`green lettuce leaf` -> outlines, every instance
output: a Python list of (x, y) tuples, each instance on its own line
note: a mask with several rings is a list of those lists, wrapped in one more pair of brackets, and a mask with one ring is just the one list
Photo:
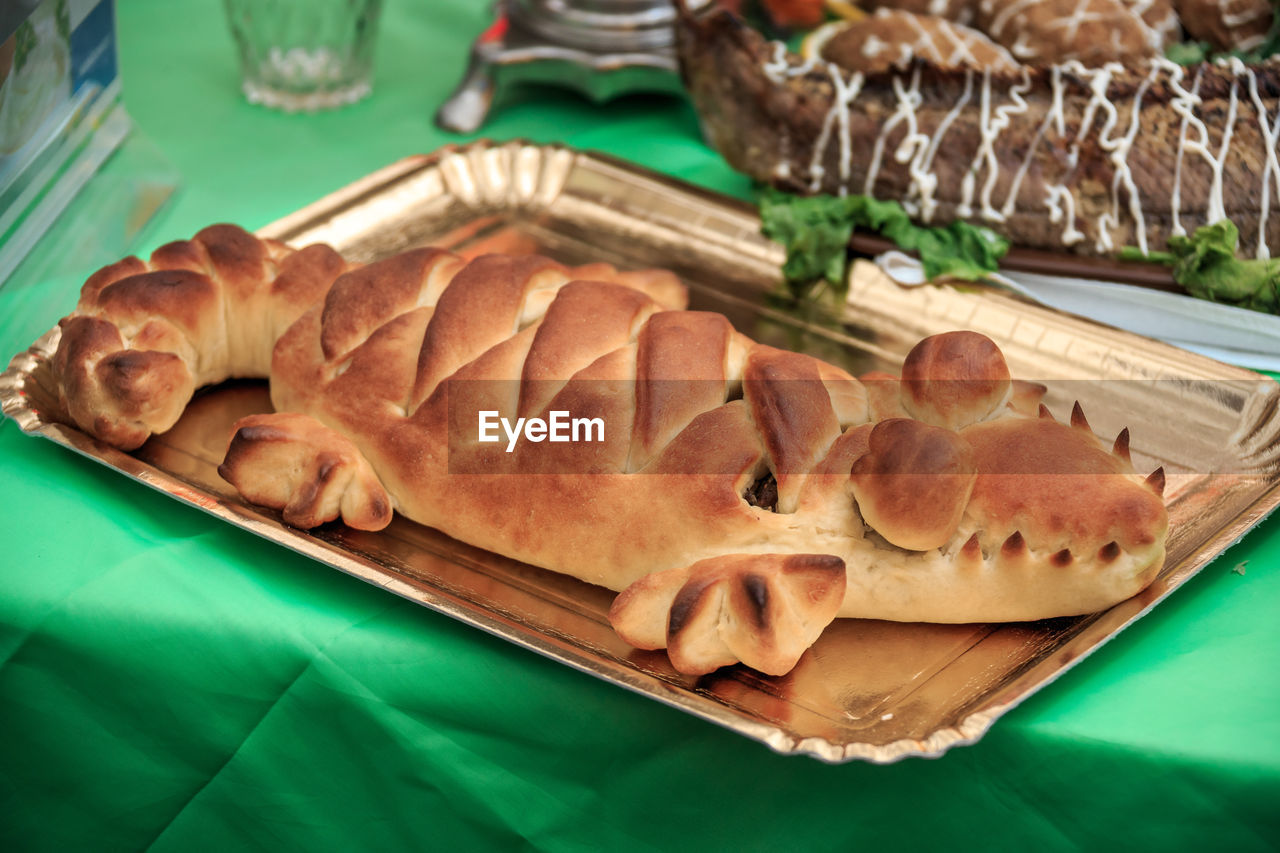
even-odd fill
[(1165, 48), (1165, 58), (1179, 65), (1189, 66), (1208, 61), (1213, 51), (1208, 42), (1202, 41), (1184, 41), (1182, 42), (1173, 42)]
[(977, 281), (996, 270), (1010, 243), (987, 228), (958, 221), (944, 227), (917, 226), (898, 202), (877, 200), (861, 195), (839, 197), (827, 195), (795, 196), (769, 188), (759, 201), (763, 234), (783, 245), (787, 252), (782, 271), (790, 291), (802, 297), (822, 281), (840, 293), (847, 287), (846, 274), (849, 242), (855, 229), (864, 229), (891, 239), (900, 249), (918, 254), (927, 277)]
[(1196, 229), (1192, 236), (1176, 235), (1169, 237), (1167, 251), (1144, 254), (1130, 246), (1121, 252), (1121, 259), (1153, 261), (1171, 267), (1174, 280), (1192, 295), (1204, 299), (1268, 313), (1280, 313), (1280, 259), (1237, 258), (1238, 229), (1231, 221), (1225, 220)]

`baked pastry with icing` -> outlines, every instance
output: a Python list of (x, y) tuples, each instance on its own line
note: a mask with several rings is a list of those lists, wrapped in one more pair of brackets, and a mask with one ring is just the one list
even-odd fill
[(1163, 44), (1155, 32), (1121, 0), (979, 0), (976, 11), (976, 26), (998, 43), (1007, 48), (1020, 63), (1049, 64), (1077, 60), (1088, 66), (1097, 66), (1113, 61), (1131, 63), (1157, 54)]
[(1177, 0), (1177, 10), (1186, 30), (1195, 39), (1209, 42), (1215, 49), (1252, 51), (1262, 44), (1273, 21), (1275, 12), (1273, 3), (1266, 0)]
[(1159, 46), (1163, 48), (1181, 40), (1183, 35), (1183, 27), (1173, 0), (1121, 0), (1122, 4), (1143, 21), (1156, 35)]
[[(288, 248), (224, 225), (106, 268), (88, 280), (73, 314), (63, 320), (54, 366), (68, 411), (81, 430), (126, 449), (170, 427), (198, 386), (233, 376), (269, 377), (274, 412), (240, 422), (219, 471), (246, 499), (280, 511), (287, 523), (308, 527), (335, 520), (373, 531), (388, 524), (393, 511), (474, 545), (621, 592), (609, 616), (623, 639), (640, 648), (667, 648), (678, 671), (698, 675), (739, 660), (768, 674), (786, 673), (834, 617), (956, 622), (1026, 620), (1093, 612), (1133, 595), (1150, 583), (1162, 564), (1167, 521), (1159, 480), (1142, 479), (1129, 462), (1127, 432), (1104, 446), (1076, 411), (1068, 424), (1033, 410), (1037, 390), (1012, 379), (999, 348), (981, 334), (957, 332), (926, 339), (905, 360), (902, 376), (855, 377), (814, 357), (757, 344), (717, 314), (685, 310), (685, 288), (670, 272), (622, 272), (602, 263), (572, 268), (538, 256), (487, 255), (473, 259), (426, 247), (353, 268), (326, 247)], [(545, 427), (560, 411), (601, 423), (598, 438), (557, 442)], [(485, 440), (484, 417), (544, 421), (542, 433), (516, 430), (510, 442)]]
[(1018, 64), (1010, 53), (978, 31), (938, 16), (920, 15), (906, 11), (882, 8), (858, 21), (833, 25), (828, 36), (822, 39), (816, 49), (822, 58), (850, 71), (871, 73), (906, 68), (918, 58), (941, 68), (1012, 69)]
[[(988, 7), (988, 12), (981, 17), (989, 24), (991, 20), (990, 11), (992, 4), (983, 0), (874, 0), (866, 5), (870, 8), (887, 8), (940, 17), (967, 26), (974, 26), (978, 18), (978, 8), (980, 3)], [(1181, 40), (1182, 26), (1172, 0), (1118, 0), (1119, 4), (1137, 17), (1154, 32), (1160, 47)], [(1079, 24), (1084, 18), (1101, 11), (1114, 15), (1114, 10), (1091, 10), (1078, 4), (1070, 9), (1059, 8), (1065, 26), (1076, 24), (1075, 31), (1080, 32)], [(1219, 0), (1193, 0), (1217, 5)], [(1044, 15), (1043, 11), (1037, 11), (1035, 15)], [(1264, 6), (1267, 0), (1259, 0)], [(1129, 29), (1127, 20), (1123, 25)]]

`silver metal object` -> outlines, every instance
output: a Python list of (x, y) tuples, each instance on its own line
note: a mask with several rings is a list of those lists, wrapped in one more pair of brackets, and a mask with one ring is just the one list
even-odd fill
[[(679, 93), (682, 89), (674, 47), (675, 7), (671, 0), (497, 0), (494, 23), (475, 41), (463, 80), (436, 113), (436, 124), (451, 132), (470, 133), (482, 126), (501, 91), (517, 83), (541, 83), (571, 88), (599, 103), (632, 92)], [(691, 12), (707, 5), (711, 0), (684, 0)]]

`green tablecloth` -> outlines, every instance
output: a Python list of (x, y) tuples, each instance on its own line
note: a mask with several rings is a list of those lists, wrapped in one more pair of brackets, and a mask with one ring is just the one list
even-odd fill
[[(0, 847), (7, 849), (508, 849), (866, 849), (877, 847), (1070, 850), (1108, 848), (1275, 849), (1280, 834), (1280, 519), (1270, 519), (1136, 625), (1001, 720), (979, 743), (931, 760), (833, 766), (789, 756), (544, 659), (243, 533), (5, 422), (0, 425)], [(375, 95), (354, 107), (319, 115), (282, 115), (242, 101), (220, 3), (124, 0), (118, 13), (126, 104), (139, 130), (131, 145), (166, 159), (182, 177), (181, 191), (131, 249), (142, 252), (218, 220), (259, 227), (395, 159), (463, 140), (434, 128), (432, 114), (457, 80), (490, 5), (479, 0), (388, 0), (379, 40)], [(544, 89), (500, 108), (482, 134), (599, 149), (714, 189), (746, 197), (750, 188), (701, 143), (693, 111), (680, 100), (636, 96), (598, 107), (567, 93)], [(18, 353), (71, 308), (91, 262), (47, 246), (0, 290), (0, 352)], [(111, 161), (100, 181), (127, 180), (136, 158)], [(68, 215), (92, 217), (88, 196)]]

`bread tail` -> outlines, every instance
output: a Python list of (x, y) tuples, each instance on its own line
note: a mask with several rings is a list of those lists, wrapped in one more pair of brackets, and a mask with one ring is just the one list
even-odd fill
[(68, 416), (80, 427), (100, 440), (131, 450), (174, 424), (197, 388), (231, 378), (267, 377), (275, 339), (327, 291), (331, 282), (350, 267), (332, 248), (320, 244), (296, 251), (279, 242), (263, 240), (233, 225), (216, 225), (201, 230), (193, 239), (173, 242), (158, 248), (146, 262), (133, 256), (104, 268), (85, 281), (75, 312), (61, 322), (61, 339), (53, 361)]

